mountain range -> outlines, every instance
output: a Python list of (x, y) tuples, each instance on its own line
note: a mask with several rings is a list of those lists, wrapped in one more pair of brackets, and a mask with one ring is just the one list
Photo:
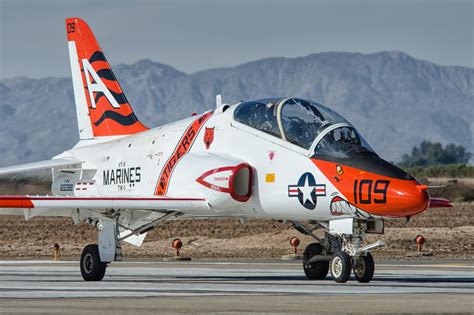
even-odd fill
[[(278, 96), (290, 96), (310, 99), (326, 105), (341, 114), (355, 126), (374, 149), (384, 158), (391, 161), (399, 161), (401, 156), (423, 140), (459, 144), (474, 152), (473, 140), (474, 128), (474, 69), (460, 66), (443, 66), (414, 58), (402, 52), (392, 51), (369, 54), (338, 52), (319, 53), (297, 58), (267, 58), (233, 67), (213, 69), (187, 74), (167, 65), (149, 60), (142, 60), (130, 65), (122, 64), (112, 67), (138, 117), (146, 126), (153, 127), (186, 117), (195, 112), (201, 112), (215, 108), (215, 94), (221, 94), (225, 103), (234, 103), (245, 100)], [(17, 77), (0, 81), (0, 166), (46, 159), (71, 147), (78, 141), (76, 120), (71, 79), (51, 77), (36, 79)]]

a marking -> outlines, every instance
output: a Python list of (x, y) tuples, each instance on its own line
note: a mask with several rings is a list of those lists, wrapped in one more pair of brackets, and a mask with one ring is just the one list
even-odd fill
[(72, 23), (67, 23), (67, 31), (68, 35), (70, 33), (74, 33), (76, 29), (76, 25), (73, 21)]
[[(197, 182), (206, 187), (220, 192), (229, 193), (231, 192), (231, 189), (229, 185), (229, 178), (230, 176), (234, 171), (237, 167), (238, 166), (230, 166), (228, 167), (222, 167), (214, 169), (207, 171), (200, 176), (200, 177), (196, 179)], [(227, 187), (223, 187), (209, 182), (205, 180), (209, 176), (218, 174), (220, 173), (226, 173), (225, 176), (214, 177), (212, 181), (215, 182), (221, 181), (217, 179), (219, 179), (223, 177), (227, 179), (222, 182), (227, 185)]]
[(88, 88), (90, 100), (91, 108), (94, 109), (96, 108), (96, 103), (94, 93), (99, 92), (103, 93), (106, 98), (111, 106), (116, 109), (120, 109), (120, 105), (105, 84), (96, 72), (95, 70), (86, 58), (82, 58), (82, 63), (85, 74), (86, 83)]
[(207, 120), (212, 116), (213, 112), (207, 112), (194, 121), (186, 130), (179, 141), (175, 149), (164, 165), (161, 171), (158, 182), (155, 189), (155, 195), (160, 196), (165, 196), (168, 190), (170, 180), (173, 172), (175, 168), (178, 163), (190, 150), (195, 141), (195, 140), (201, 129)]
[(326, 184), (317, 184), (315, 178), (311, 173), (307, 172), (302, 175), (299, 179), (297, 185), (288, 185), (288, 197), (297, 197), (300, 203), (304, 207), (309, 210), (315, 210), (317, 203), (317, 196), (326, 196)]
[(205, 129), (204, 138), (204, 143), (206, 147), (206, 149), (210, 149), (211, 144), (212, 144), (214, 139), (214, 135), (215, 127), (210, 128), (206, 127)]
[(359, 181), (357, 180), (354, 181), (354, 198), (355, 204), (373, 204), (371, 203), (380, 204), (387, 204), (387, 191), (390, 181), (386, 180), (376, 180), (374, 185), (374, 181), (369, 179), (363, 179)]
[(266, 182), (269, 183), (274, 183), (275, 181), (275, 173), (267, 173), (265, 179)]
[(117, 112), (109, 110), (106, 110), (102, 115), (95, 123), (94, 121), (94, 125), (97, 126), (101, 125), (106, 119), (109, 119), (125, 127), (130, 126), (138, 122), (138, 118), (136, 116), (133, 112), (127, 115), (123, 115)]

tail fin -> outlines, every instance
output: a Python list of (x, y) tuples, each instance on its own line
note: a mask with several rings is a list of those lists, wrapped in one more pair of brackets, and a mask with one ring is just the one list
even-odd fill
[(136, 117), (98, 43), (86, 22), (79, 18), (67, 18), (66, 27), (71, 68), (78, 122), (80, 139), (90, 139), (96, 137), (126, 135), (138, 133), (148, 129)]

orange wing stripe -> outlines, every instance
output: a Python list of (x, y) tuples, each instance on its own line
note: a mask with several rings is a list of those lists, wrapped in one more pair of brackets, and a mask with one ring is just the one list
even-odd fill
[(35, 207), (30, 198), (26, 197), (15, 197), (11, 196), (13, 197), (2, 197), (0, 201), (0, 208), (30, 208), (30, 209)]

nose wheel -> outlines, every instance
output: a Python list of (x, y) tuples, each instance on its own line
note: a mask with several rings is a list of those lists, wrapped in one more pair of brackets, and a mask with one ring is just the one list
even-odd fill
[(342, 251), (337, 251), (334, 255), (331, 260), (330, 265), (331, 274), (334, 281), (338, 283), (344, 283), (348, 281), (350, 277), (352, 269), (352, 260), (350, 256), (346, 253)]
[(369, 253), (368, 252), (366, 256), (361, 256), (355, 259), (354, 260), (353, 270), (355, 278), (361, 283), (367, 283), (371, 281), (373, 277), (375, 268), (374, 260), (371, 254)]

